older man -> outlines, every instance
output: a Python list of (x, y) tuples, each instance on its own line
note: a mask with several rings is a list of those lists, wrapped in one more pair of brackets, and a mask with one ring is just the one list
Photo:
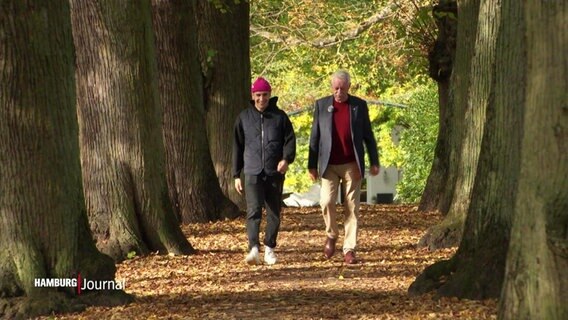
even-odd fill
[(324, 248), (324, 254), (328, 259), (333, 256), (339, 234), (336, 216), (336, 205), (339, 185), (344, 191), (345, 196), (344, 209), (345, 217), (344, 221), (345, 237), (343, 244), (344, 261), (348, 264), (357, 263), (355, 252), (357, 240), (357, 222), (360, 203), (361, 181), (365, 171), (364, 156), (364, 146), (366, 147), (371, 165), (370, 174), (376, 176), (379, 172), (379, 163), (377, 145), (371, 127), (367, 103), (363, 100), (348, 93), (351, 85), (349, 73), (343, 70), (339, 70), (332, 75), (331, 80), (332, 95), (320, 99), (316, 101), (311, 131), (309, 151), (308, 168), (310, 177), (314, 182), (321, 176), (321, 190), (320, 203), (324, 220), (327, 237)]

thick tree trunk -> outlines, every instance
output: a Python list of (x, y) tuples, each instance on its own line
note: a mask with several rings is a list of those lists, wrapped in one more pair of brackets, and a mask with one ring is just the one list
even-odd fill
[(448, 177), (442, 191), (438, 209), (445, 217), (441, 223), (430, 228), (418, 243), (418, 247), (427, 247), (431, 250), (447, 247), (456, 246), (460, 241), (465, 219), (465, 212), (450, 209), (450, 204), (455, 203), (458, 177), (462, 174), (461, 166), (462, 160), (462, 147), (466, 130), (466, 112), (468, 104), (469, 89), (471, 81), (470, 76), (472, 68), (474, 53), (474, 45), (476, 40), (479, 5), (479, 0), (458, 1), (458, 27), (456, 53), (450, 85), (450, 93), (448, 106), (449, 140), (449, 166), (447, 173)]
[[(455, 61), (450, 84), (449, 108), (447, 109), (450, 128), (447, 130), (451, 133), (448, 138), (450, 147), (448, 175), (439, 204), (439, 210), (445, 217), (441, 223), (430, 228), (418, 243), (419, 247), (427, 247), (432, 250), (445, 247), (457, 246), (461, 238), (465, 216), (463, 209), (468, 207), (458, 203), (458, 198), (469, 203), (469, 199), (462, 199), (469, 192), (462, 192), (460, 197), (458, 191), (470, 186), (465, 182), (471, 182), (471, 178), (464, 180), (461, 176), (469, 173), (463, 170), (467, 168), (471, 171), (471, 166), (464, 167), (464, 156), (468, 156), (467, 152), (463, 152), (467, 130), (466, 113), (469, 114), (469, 124), (473, 123), (475, 113), (468, 104), (469, 90), (471, 83), (470, 75), (472, 71), (474, 52), (474, 44), (476, 43), (479, 6), (479, 0), (464, 0), (458, 2), (458, 29)], [(469, 140), (472, 144), (475, 140), (472, 135)], [(473, 156), (468, 159), (474, 161)], [(470, 144), (469, 148), (474, 147)]]
[[(410, 292), (417, 293), (437, 289), (438, 294), (473, 299), (497, 298), (501, 292), (513, 210), (514, 195), (517, 185), (520, 162), (520, 141), (522, 134), (522, 123), (524, 107), (523, 88), (520, 84), (525, 83), (525, 73), (523, 69), (523, 44), (519, 35), (518, 24), (505, 23), (522, 19), (520, 11), (503, 4), (501, 8), (500, 0), (485, 1), (480, 10), (480, 30), (479, 37), (485, 37), (485, 41), (477, 43), (478, 48), (485, 52), (485, 56), (478, 54), (475, 59), (480, 63), (473, 66), (480, 72), (472, 74), (472, 101), (474, 105), (487, 104), (487, 114), (479, 162), (464, 230), (464, 235), (457, 253), (450, 262), (442, 262), (428, 268), (410, 288)], [(476, 97), (488, 97), (485, 99), (473, 99)]]
[(465, 116), (467, 105), (468, 92), (470, 85), (470, 80), (471, 67), (474, 51), (474, 46), (477, 33), (478, 7), (477, 1), (466, 0), (462, 1), (458, 1), (458, 22), (455, 57), (452, 69), (452, 75), (450, 79), (450, 84), (448, 100), (447, 116), (449, 127), (449, 164), (447, 181), (443, 189), (438, 209), (445, 217), (448, 213), (454, 197), (455, 187), (458, 175), (458, 169), (461, 159), (461, 151), (464, 134)]
[(231, 172), (232, 129), (238, 113), (247, 106), (250, 96), (250, 66), (249, 43), (249, 3), (245, 1), (221, 0), (219, 3), (222, 8), (218, 8), (215, 4), (209, 1), (199, 1), (196, 12), (198, 24), (198, 42), (200, 47), (202, 68), (205, 77), (204, 86), (205, 107), (207, 114), (207, 131), (212, 158), (221, 188), (227, 197), (241, 208), (246, 208), (244, 198), (237, 193), (234, 188), (234, 179)]
[[(524, 133), (522, 141), (521, 164), (507, 264), (499, 314), (499, 319), (568, 319), (568, 133), (568, 21), (568, 3), (564, 1), (544, 1), (523, 2), (503, 1), (523, 11), (525, 19), (520, 22), (527, 32), (514, 36), (527, 41), (527, 82), (519, 83), (517, 87), (526, 86), (526, 112), (524, 118)], [(519, 23), (519, 19), (507, 23)]]
[(429, 54), (430, 76), (437, 81), (438, 86), (439, 106), (439, 128), (434, 157), (431, 170), (418, 209), (421, 211), (432, 211), (441, 210), (441, 212), (447, 212), (450, 200), (444, 202), (448, 204), (443, 204), (442, 198), (444, 186), (447, 184), (450, 164), (450, 153), (451, 119), (450, 102), (449, 98), (450, 92), (450, 78), (455, 58), (455, 51), (457, 32), (457, 2), (454, 0), (441, 0), (439, 4), (434, 7), (433, 11), (433, 15), (436, 21), (438, 29), (438, 37), (432, 49)]
[(477, 32), (470, 74), (470, 86), (468, 92), (465, 112), (464, 133), (461, 149), (461, 154), (453, 200), (451, 205), (449, 215), (459, 216), (459, 219), (464, 221), (470, 205), (472, 191), (475, 179), (483, 134), (486, 110), (490, 97), (494, 76), (493, 72), (496, 37), (498, 25), (494, 26), (491, 21), (498, 19), (498, 9), (489, 1), (483, 1), (480, 7), (479, 18), (477, 22)]
[[(44, 314), (84, 309), (85, 304), (96, 304), (98, 300), (91, 295), (87, 300), (70, 299), (75, 293), (74, 288), (44, 288), (36, 286), (35, 278), (72, 278), (79, 272), (85, 277), (94, 280), (114, 280), (115, 267), (112, 260), (97, 251), (88, 229), (81, 183), (77, 121), (75, 103), (74, 62), (69, 5), (67, 1), (11, 1), (0, 6), (0, 116), (2, 122), (0, 129), (0, 251), (0, 318), (8, 319), (33, 317)], [(9, 299), (23, 295), (25, 299)], [(121, 298), (113, 303), (126, 302)]]
[(197, 41), (197, 25), (194, 18), (195, 3), (181, 0), (174, 1), (160, 0), (152, 0), (154, 31), (156, 35), (156, 47), (158, 66), (158, 85), (164, 113), (163, 127), (166, 153), (166, 169), (169, 195), (177, 217), (184, 223), (213, 221), (222, 218), (236, 218), (239, 214), (239, 209), (222, 192), (212, 163), (206, 131), (206, 121), (203, 96), (203, 82), (200, 66)]
[(71, 6), (73, 33), (77, 55), (77, 94), (83, 183), (90, 224), (99, 249), (117, 260), (123, 259), (131, 252), (143, 254), (153, 251), (187, 254), (194, 251), (180, 230), (172, 210), (167, 192), (164, 165), (164, 149), (161, 128), (162, 115), (158, 106), (157, 91), (155, 79), (155, 60), (149, 1), (106, 1), (72, 0)]

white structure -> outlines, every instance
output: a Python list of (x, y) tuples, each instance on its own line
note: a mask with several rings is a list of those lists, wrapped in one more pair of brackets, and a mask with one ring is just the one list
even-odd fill
[(296, 193), (291, 193), (289, 197), (285, 198), (283, 201), (286, 206), (291, 207), (310, 207), (319, 205), (320, 193), (320, 185), (317, 183), (312, 185), (308, 191), (302, 194)]
[[(386, 168), (381, 166), (379, 174), (376, 176), (371, 176), (367, 171), (365, 176), (366, 192), (366, 203), (370, 204), (385, 203), (390, 203), (396, 197), (396, 185), (400, 180), (401, 174), (397, 168), (393, 166), (387, 167)], [(320, 191), (320, 187), (319, 183), (315, 183), (306, 193), (301, 194), (297, 193), (293, 193), (282, 201), (289, 207), (310, 207), (319, 205)], [(338, 194), (338, 203), (341, 203), (341, 191)]]
[[(401, 179), (402, 172), (397, 167), (393, 166), (385, 167), (381, 166), (379, 174), (373, 177), (367, 171), (365, 176), (366, 178), (366, 203), (372, 204), (383, 203), (391, 203), (396, 196), (396, 185)], [(397, 125), (393, 127), (391, 134), (391, 138), (394, 145), (398, 146), (403, 128), (402, 126)]]
[(392, 202), (396, 195), (396, 185), (400, 180), (401, 174), (395, 166), (385, 167), (381, 166), (378, 176), (371, 176), (367, 171), (365, 176), (366, 184), (366, 203), (373, 204), (390, 202)]

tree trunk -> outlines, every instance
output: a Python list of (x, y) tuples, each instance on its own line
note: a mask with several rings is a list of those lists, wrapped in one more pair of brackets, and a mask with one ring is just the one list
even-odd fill
[[(11, 1), (0, 6), (0, 102), (0, 197), (0, 301), (0, 318), (8, 319), (33, 317), (58, 312), (83, 310), (86, 304), (96, 304), (98, 299), (93, 297), (81, 302), (71, 298), (75, 291), (71, 288), (44, 288), (36, 286), (35, 278), (72, 278), (79, 272), (85, 277), (94, 280), (114, 280), (115, 267), (111, 259), (97, 251), (88, 229), (81, 183), (77, 122), (75, 105), (74, 60), (68, 1)], [(24, 295), (25, 299), (8, 299)]]
[[(458, 29), (455, 62), (450, 83), (450, 92), (448, 114), (450, 128), (447, 130), (451, 133), (448, 138), (450, 147), (448, 175), (439, 204), (439, 210), (445, 217), (441, 223), (430, 228), (419, 242), (418, 247), (427, 247), (431, 250), (447, 247), (457, 246), (461, 238), (465, 216), (464, 205), (458, 204), (458, 198), (469, 203), (469, 199), (462, 199), (465, 195), (469, 196), (469, 192), (462, 192), (460, 198), (457, 191), (471, 187), (466, 182), (473, 180), (460, 178), (463, 174), (472, 174), (463, 170), (466, 168), (471, 170), (471, 164), (464, 167), (464, 161), (469, 160), (473, 162), (473, 153), (468, 159), (463, 159), (468, 153), (461, 151), (464, 149), (467, 126), (473, 123), (475, 113), (468, 104), (469, 90), (471, 83), (470, 75), (472, 72), (472, 68), (477, 31), (479, 4), (479, 0), (464, 0), (458, 2)], [(472, 135), (468, 141), (472, 143), (476, 141)], [(468, 148), (474, 148), (474, 144), (469, 144)], [(466, 113), (470, 115), (466, 118)]]
[(169, 196), (176, 216), (185, 223), (214, 221), (223, 218), (236, 218), (239, 214), (239, 209), (222, 192), (212, 163), (206, 131), (203, 95), (203, 81), (200, 67), (197, 42), (197, 27), (194, 17), (195, 3), (181, 0), (174, 1), (152, 0), (153, 12), (153, 24), (156, 37), (156, 47), (158, 66), (158, 83), (161, 103), (164, 111), (163, 127), (166, 153), (166, 167)]
[(204, 87), (205, 107), (207, 114), (207, 131), (212, 158), (221, 188), (228, 197), (241, 208), (246, 208), (244, 198), (237, 193), (234, 188), (234, 180), (231, 170), (231, 155), (233, 136), (233, 125), (240, 111), (246, 107), (250, 98), (250, 67), (249, 44), (249, 3), (246, 1), (220, 0), (217, 5), (209, 1), (199, 1), (197, 5), (196, 18), (198, 25), (198, 42), (200, 47), (201, 61), (204, 77)]
[(479, 36), (486, 39), (477, 43), (477, 47), (486, 54), (477, 53), (474, 66), (480, 72), (472, 74), (472, 95), (470, 100), (474, 106), (488, 104), (482, 146), (464, 230), (464, 235), (456, 255), (448, 262), (442, 262), (428, 268), (409, 289), (413, 293), (420, 293), (434, 289), (441, 295), (472, 299), (499, 298), (503, 280), (513, 209), (514, 195), (517, 185), (520, 163), (520, 142), (522, 134), (522, 123), (524, 108), (523, 87), (518, 84), (525, 83), (523, 48), (517, 24), (505, 22), (522, 19), (519, 10), (515, 10), (497, 0), (484, 2), (480, 9)]
[(170, 204), (165, 179), (163, 142), (161, 128), (162, 115), (158, 106), (157, 91), (155, 80), (155, 58), (151, 24), (150, 1), (106, 1), (72, 0), (71, 5), (73, 32), (77, 56), (77, 94), (83, 183), (90, 224), (99, 249), (117, 260), (124, 259), (131, 252), (143, 254), (153, 251), (190, 254), (193, 250), (178, 225)]
[(526, 86), (526, 109), (522, 145), (520, 171), (509, 250), (505, 279), (499, 310), (499, 319), (568, 319), (568, 125), (568, 12), (568, 3), (564, 1), (548, 1), (518, 2), (510, 0), (504, 2), (518, 8), (524, 15), (524, 19), (508, 20), (512, 24), (520, 23), (526, 32), (514, 36), (527, 41), (527, 61), (518, 65), (527, 65), (527, 82), (517, 84), (516, 88)]
[(434, 7), (433, 11), (433, 15), (436, 21), (438, 29), (438, 37), (432, 49), (429, 54), (430, 76), (437, 81), (439, 98), (439, 128), (433, 163), (419, 206), (418, 210), (423, 211), (436, 211), (444, 208), (443, 212), (447, 212), (447, 205), (442, 204), (442, 192), (448, 180), (448, 172), (450, 165), (450, 142), (449, 138), (451, 134), (451, 117), (449, 97), (450, 93), (450, 78), (455, 58), (455, 51), (457, 32), (457, 4), (455, 0), (441, 0), (439, 4)]

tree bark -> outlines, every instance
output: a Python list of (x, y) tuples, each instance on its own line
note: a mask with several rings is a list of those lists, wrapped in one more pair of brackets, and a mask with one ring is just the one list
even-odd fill
[(144, 254), (153, 251), (187, 254), (192, 253), (193, 249), (181, 231), (172, 210), (167, 191), (164, 166), (164, 149), (161, 128), (162, 114), (159, 108), (155, 78), (156, 70), (149, 1), (102, 1), (72, 0), (71, 7), (74, 40), (77, 56), (77, 94), (83, 183), (90, 224), (99, 249), (117, 260), (124, 259), (129, 253)]
[[(85, 277), (94, 280), (114, 280), (115, 267), (111, 259), (97, 251), (88, 229), (84, 198), (82, 193), (77, 121), (75, 103), (74, 62), (69, 5), (67, 1), (28, 1), (5, 1), (0, 8), (0, 112), (0, 207), (0, 319), (26, 318), (58, 312), (83, 310), (87, 304), (97, 304), (99, 299), (91, 297), (81, 302), (73, 298), (73, 288), (43, 288), (35, 285), (35, 278), (71, 278), (79, 272)], [(123, 293), (114, 303), (125, 303), (127, 296)], [(21, 296), (25, 299), (10, 299)]]
[(158, 66), (158, 83), (161, 104), (164, 111), (163, 127), (166, 155), (166, 170), (169, 195), (176, 216), (184, 223), (215, 221), (224, 218), (236, 218), (239, 214), (239, 208), (225, 197), (220, 188), (211, 158), (206, 131), (206, 122), (203, 93), (203, 80), (201, 74), (197, 42), (197, 25), (194, 18), (195, 3), (187, 1), (152, 0), (154, 32), (156, 36), (156, 47)]
[(472, 94), (470, 100), (474, 106), (487, 104), (487, 112), (479, 161), (464, 230), (464, 235), (457, 253), (449, 262), (442, 262), (428, 268), (409, 289), (414, 293), (421, 293), (435, 288), (440, 295), (472, 299), (499, 298), (503, 281), (513, 210), (514, 197), (518, 179), (520, 163), (520, 144), (522, 133), (522, 122), (524, 110), (523, 89), (521, 84), (526, 82), (526, 74), (523, 69), (524, 63), (522, 38), (518, 36), (520, 31), (517, 24), (507, 22), (522, 19), (520, 11), (496, 0), (484, 1), (480, 9), (479, 36), (486, 39), (476, 45), (487, 53), (477, 54), (474, 66), (480, 72), (472, 74)]
[(448, 180), (448, 173), (450, 165), (450, 153), (451, 147), (449, 138), (452, 133), (450, 102), (450, 78), (452, 71), (455, 57), (457, 30), (457, 2), (454, 0), (441, 0), (439, 4), (434, 7), (433, 13), (438, 29), (438, 36), (429, 54), (430, 77), (437, 81), (438, 86), (439, 106), (439, 127), (433, 163), (418, 209), (420, 211), (434, 211), (447, 212), (449, 206), (442, 203), (442, 192)]
[(568, 121), (568, 11), (568, 3), (564, 1), (547, 1), (519, 2), (509, 0), (503, 1), (523, 12), (524, 19), (507, 21), (511, 23), (520, 23), (527, 31), (515, 36), (527, 42), (527, 81), (517, 85), (526, 87), (526, 111), (524, 118), (524, 134), (522, 139), (521, 166), (514, 210), (515, 214), (512, 222), (511, 241), (507, 258), (506, 274), (499, 309), (499, 319), (568, 319)]
[[(450, 147), (448, 175), (439, 204), (439, 210), (445, 217), (441, 223), (430, 228), (419, 242), (418, 247), (427, 247), (431, 250), (447, 247), (457, 246), (461, 238), (465, 217), (464, 206), (456, 202), (470, 193), (464, 192), (460, 198), (457, 191), (469, 186), (464, 183), (472, 180), (460, 178), (462, 174), (470, 174), (464, 170), (464, 157), (467, 153), (461, 151), (464, 149), (467, 126), (466, 113), (469, 114), (469, 123), (473, 123), (473, 117), (474, 113), (468, 105), (469, 89), (471, 85), (471, 75), (477, 32), (479, 5), (479, 0), (458, 1), (458, 29), (455, 61), (450, 82), (450, 90), (448, 116), (450, 128), (447, 130), (451, 133), (448, 138)], [(469, 198), (462, 201), (469, 203)], [(473, 136), (468, 140), (474, 142)], [(465, 168), (471, 169), (471, 164)], [(468, 148), (475, 147), (469, 144)], [(473, 161), (472, 156), (468, 159)]]
[(221, 188), (226, 196), (241, 208), (246, 208), (244, 198), (237, 193), (234, 188), (234, 180), (231, 170), (231, 155), (233, 136), (232, 128), (239, 112), (246, 107), (250, 98), (250, 66), (249, 43), (249, 2), (243, 1), (223, 0), (218, 2), (221, 8), (216, 7), (211, 1), (199, 1), (196, 10), (196, 19), (198, 23), (198, 41), (200, 48), (202, 71), (204, 78), (204, 90), (205, 108), (207, 115), (207, 133), (213, 162)]
[(479, 17), (477, 23), (477, 32), (470, 74), (470, 85), (465, 106), (465, 112), (464, 134), (461, 149), (461, 154), (453, 200), (448, 214), (458, 216), (464, 221), (470, 205), (472, 190), (476, 175), (485, 120), (486, 109), (489, 101), (494, 78), (493, 70), (496, 38), (498, 25), (496, 26), (492, 23), (498, 13), (499, 7), (495, 7), (490, 1), (483, 1), (480, 6)]

